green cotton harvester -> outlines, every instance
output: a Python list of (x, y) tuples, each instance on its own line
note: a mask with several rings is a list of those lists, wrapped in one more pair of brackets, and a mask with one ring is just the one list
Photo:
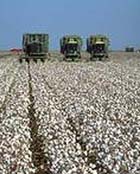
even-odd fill
[(104, 35), (91, 35), (87, 40), (87, 53), (88, 51), (91, 55), (91, 60), (99, 58), (99, 60), (101, 60), (107, 58), (108, 58), (108, 54), (109, 42), (109, 38)]
[(26, 59), (28, 61), (31, 59), (33, 59), (37, 61), (37, 59), (41, 59), (43, 61), (47, 58), (49, 47), (49, 35), (47, 34), (36, 33), (32, 34), (30, 33), (28, 33), (23, 35), (22, 45), (24, 53), (24, 54), (25, 55), (20, 57), (20, 62), (22, 62), (22, 59)]
[(125, 51), (128, 52), (134, 52), (135, 48), (134, 50), (134, 47), (129, 46), (125, 48)]
[(68, 59), (66, 58), (71, 58), (73, 60), (76, 58), (81, 58), (81, 51), (83, 43), (82, 38), (76, 35), (69, 35), (62, 37), (60, 40), (60, 51), (64, 56), (64, 60)]

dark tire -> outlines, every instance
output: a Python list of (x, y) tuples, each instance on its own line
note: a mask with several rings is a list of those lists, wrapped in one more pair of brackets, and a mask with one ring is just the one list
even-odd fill
[(93, 57), (90, 57), (90, 61), (93, 61)]
[(37, 63), (37, 59), (33, 59), (34, 62)]
[(40, 61), (44, 63), (45, 61), (45, 59), (44, 58), (39, 59), (42, 60)]
[(19, 63), (22, 63), (22, 59), (19, 59)]
[(75, 60), (75, 58), (72, 58), (73, 63)]
[(65, 54), (64, 57), (64, 59), (62, 60), (67, 61), (69, 57)]
[(106, 61), (109, 61), (110, 59), (108, 55), (106, 58)]
[(27, 59), (29, 58), (25, 59), (27, 63), (29, 63), (29, 59)]
[(102, 61), (103, 59), (103, 57), (99, 57), (99, 61)]
[(80, 59), (83, 57), (80, 55), (77, 57)]
[(109, 55), (104, 56), (107, 58), (105, 59), (109, 59)]
[(66, 51), (64, 51), (64, 59), (62, 60), (66, 61), (67, 55)]

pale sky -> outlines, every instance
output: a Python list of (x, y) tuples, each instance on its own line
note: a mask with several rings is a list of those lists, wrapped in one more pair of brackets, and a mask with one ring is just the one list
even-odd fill
[(59, 40), (63, 35), (68, 34), (76, 34), (80, 35), (84, 39), (84, 44), (87, 37), (92, 34), (105, 34), (109, 36), (111, 41), (111, 49), (122, 49), (128, 45), (132, 45), (140, 48), (140, 0), (75, 0), (1, 0), (0, 3), (0, 49), (7, 49), (15, 47), (21, 47), (23, 33), (38, 32), (48, 33), (50, 36), (50, 49), (59, 49)]

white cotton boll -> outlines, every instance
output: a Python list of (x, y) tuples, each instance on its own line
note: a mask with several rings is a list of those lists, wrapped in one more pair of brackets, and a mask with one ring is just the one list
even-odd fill
[[(135, 147), (135, 152), (130, 143), (133, 138), (132, 130), (134, 126), (139, 125), (138, 115), (139, 115), (138, 107), (139, 107), (138, 97), (139, 90), (138, 86), (140, 77), (139, 74), (139, 60), (134, 56), (132, 62), (126, 55), (122, 56), (123, 53), (111, 53), (111, 60), (108, 62), (96, 62), (84, 63), (80, 61), (75, 63), (61, 62), (51, 62), (39, 63), (30, 62), (32, 92), (34, 97), (34, 107), (35, 111), (34, 115), (39, 125), (38, 130), (38, 135), (42, 136), (43, 148), (46, 157), (51, 159), (52, 164), (51, 169), (54, 174), (58, 172), (60, 168), (67, 167), (61, 172), (64, 174), (68, 172), (71, 174), (77, 173), (81, 166), (86, 166), (83, 174), (97, 172), (89, 165), (87, 165), (87, 159), (88, 153), (94, 149), (96, 153), (96, 160), (100, 159), (103, 166), (110, 168), (111, 172), (118, 174), (123, 160), (128, 166), (129, 173), (140, 174), (137, 173), (140, 162), (139, 158), (134, 159), (137, 155), (139, 151), (139, 144), (133, 140)], [(6, 95), (9, 102), (6, 106), (7, 110), (5, 116), (3, 110), (0, 116), (1, 123), (0, 130), (0, 136), (2, 140), (0, 147), (5, 154), (11, 154), (11, 148), (17, 155), (23, 145), (20, 156), (27, 157), (17, 160), (22, 161), (27, 174), (32, 173), (28, 166), (28, 161), (32, 162), (32, 152), (30, 151), (31, 135), (31, 130), (29, 127), (28, 105), (30, 104), (29, 93), (29, 85), (28, 64), (19, 65), (15, 59), (5, 59), (0, 64), (0, 71), (1, 75), (0, 82), (0, 98), (4, 101)], [(2, 173), (7, 172), (8, 165), (2, 161)], [(14, 79), (15, 83), (8, 95), (9, 89)], [(131, 118), (126, 112), (131, 109)], [(73, 126), (67, 120), (69, 118), (72, 120)], [(9, 160), (13, 156), (11, 155), (5, 159)], [(22, 174), (22, 166), (18, 172)], [(115, 159), (118, 165), (113, 165)], [(13, 93), (20, 93), (19, 97)], [(22, 118), (26, 118), (24, 122)], [(75, 167), (75, 171), (71, 170)], [(58, 58), (58, 53), (55, 53)], [(80, 141), (78, 137), (80, 135)], [(131, 168), (133, 165), (133, 171)], [(7, 68), (7, 70), (2, 70)], [(135, 100), (135, 105), (133, 100)]]
[(98, 170), (93, 170), (93, 174), (98, 174), (97, 171)]

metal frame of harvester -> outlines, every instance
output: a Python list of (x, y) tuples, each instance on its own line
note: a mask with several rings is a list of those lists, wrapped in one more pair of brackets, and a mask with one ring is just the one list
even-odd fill
[(65, 35), (67, 36), (63, 36), (60, 40), (60, 52), (64, 55), (64, 59), (62, 60), (66, 60), (70, 58), (70, 60), (71, 58), (74, 62), (75, 58), (81, 58), (81, 50), (83, 42), (82, 41), (81, 37), (76, 35)]
[(89, 52), (91, 56), (90, 59), (91, 60), (103, 60), (108, 59), (109, 55), (108, 54), (109, 41), (108, 37), (107, 37), (104, 35), (91, 35), (87, 40), (87, 52)]
[(128, 46), (125, 48), (125, 52), (134, 52), (135, 51), (134, 47), (130, 46)]
[(48, 55), (49, 40), (49, 36), (48, 34), (32, 33), (34, 34), (30, 33), (27, 33), (23, 35), (22, 45), (23, 49), (23, 53), (20, 57), (19, 60), (21, 64), (24, 58), (28, 63), (31, 59), (34, 60), (36, 63), (39, 58), (42, 62), (44, 62)]
[[(49, 36), (48, 34), (38, 33), (27, 33), (23, 35), (22, 43), (23, 53), (19, 58), (19, 62), (20, 60), (21, 64), (24, 58), (28, 63), (30, 60), (34, 60), (36, 63), (39, 58), (42, 62), (44, 62), (46, 58), (47, 59), (50, 54), (49, 53)], [(92, 35), (88, 38), (87, 39), (87, 52), (91, 54), (90, 60), (104, 60), (108, 58), (109, 46), (110, 43), (109, 38), (104, 35)], [(80, 59), (81, 57), (81, 53), (83, 42), (82, 38), (80, 36), (76, 35), (64, 35), (60, 40), (60, 52), (64, 55), (63, 60), (72, 59), (73, 61), (77, 58)]]

